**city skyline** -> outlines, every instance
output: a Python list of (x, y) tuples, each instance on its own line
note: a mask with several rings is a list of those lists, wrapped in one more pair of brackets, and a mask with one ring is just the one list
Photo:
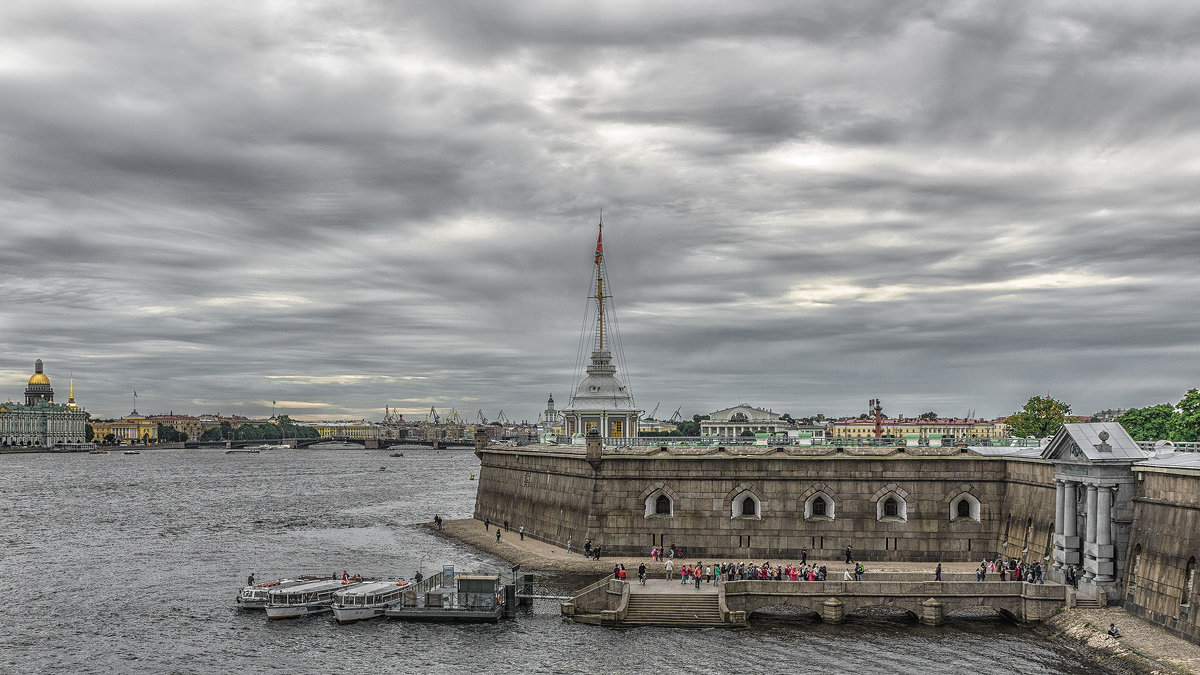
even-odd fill
[(225, 5), (51, 2), (0, 7), (0, 93), (0, 285), (0, 398), (18, 397), (40, 357), (57, 391), (74, 376), (78, 402), (101, 418), (141, 411), (269, 415), (271, 408), (298, 419), (379, 417), (385, 405), (416, 416), (431, 408), (535, 420), (549, 393), (566, 406), (574, 382), (599, 212), (630, 387), (640, 409), (702, 414), (743, 402), (793, 415), (864, 413), (868, 398), (882, 398), (886, 414), (996, 417), (1016, 411), (1033, 395), (1054, 395), (1080, 413), (1177, 401), (1198, 383), (1195, 253), (1200, 250), (1194, 189), (1200, 126), (1194, 35), (1200, 8), (1181, 2), (1127, 4), (863, 2), (851, 5), (492, 3), (319, 3), (289, 8)]

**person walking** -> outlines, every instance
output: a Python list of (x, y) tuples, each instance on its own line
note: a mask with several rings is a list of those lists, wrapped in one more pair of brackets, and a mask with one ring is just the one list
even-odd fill
[(670, 581), (672, 577), (673, 571), (673, 559), (668, 559), (665, 564), (665, 576), (666, 580)]
[(850, 564), (853, 562), (852, 551), (852, 545), (847, 545), (845, 552), (845, 564)]
[(489, 518), (485, 518), (485, 532), (490, 530), (490, 520)]
[(572, 540), (568, 539), (566, 546), (566, 553), (569, 555), (571, 552), (572, 544)]
[(501, 532), (500, 528), (497, 528), (496, 536), (496, 540), (498, 544), (501, 540)]
[(802, 548), (801, 552), (801, 556), (800, 565), (805, 566), (807, 562), (807, 548)]
[(935, 570), (935, 581), (942, 582), (942, 566), (939, 561)]
[(523, 525), (519, 527), (519, 537), (523, 542), (524, 536), (524, 527)]
[(504, 531), (508, 532), (509, 531), (510, 531), (509, 521), (507, 519), (503, 521)]
[(639, 581), (642, 585), (646, 585), (646, 567), (643, 561), (639, 566), (638, 573)]
[(589, 558), (591, 557), (593, 545), (591, 540), (587, 538), (583, 549), (585, 558)]

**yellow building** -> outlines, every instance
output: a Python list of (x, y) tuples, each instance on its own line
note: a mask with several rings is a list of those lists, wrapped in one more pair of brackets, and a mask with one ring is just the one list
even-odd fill
[(157, 440), (157, 422), (142, 415), (137, 414), (135, 410), (132, 414), (110, 422), (92, 422), (96, 441), (103, 441), (110, 432), (118, 443), (152, 442)]
[(319, 422), (309, 422), (304, 425), (315, 428), (322, 439), (345, 438), (361, 440), (376, 439), (380, 438), (380, 425), (364, 420), (357, 421)]
[[(934, 419), (906, 418), (884, 418), (881, 423), (882, 435), (897, 438), (903, 438), (912, 433), (925, 440), (934, 434), (947, 439), (993, 439), (1007, 436), (1008, 426), (1001, 421), (938, 418)], [(874, 419), (844, 419), (830, 423), (829, 429), (831, 438), (873, 438), (874, 434)]]

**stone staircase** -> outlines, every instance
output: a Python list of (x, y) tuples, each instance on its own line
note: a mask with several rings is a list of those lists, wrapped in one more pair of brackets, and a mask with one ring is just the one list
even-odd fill
[(1098, 609), (1100, 606), (1096, 598), (1084, 596), (1076, 596), (1075, 607), (1079, 609)]
[(639, 594), (630, 594), (626, 616), (621, 625), (647, 625), (692, 628), (723, 627), (728, 625), (723, 622), (720, 610), (718, 596), (714, 594), (693, 595), (681, 594)]

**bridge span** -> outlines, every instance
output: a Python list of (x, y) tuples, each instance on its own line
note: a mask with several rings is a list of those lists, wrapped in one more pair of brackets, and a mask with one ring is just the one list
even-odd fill
[(187, 441), (181, 447), (192, 448), (222, 448), (231, 449), (250, 448), (262, 445), (284, 445), (294, 448), (304, 448), (323, 443), (336, 443), (360, 445), (368, 449), (386, 449), (399, 446), (417, 446), (437, 449), (442, 448), (474, 448), (474, 440), (452, 440), (440, 439), (436, 440), (414, 439), (367, 439), (344, 437), (332, 437), (330, 438), (283, 439), (252, 439), (201, 441)]

